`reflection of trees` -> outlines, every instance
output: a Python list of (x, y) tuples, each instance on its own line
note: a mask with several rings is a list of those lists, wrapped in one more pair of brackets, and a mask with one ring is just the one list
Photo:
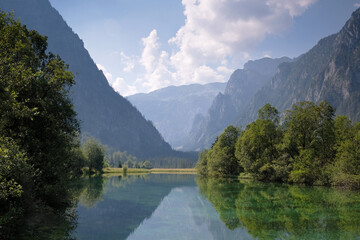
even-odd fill
[[(27, 210), (27, 214), (21, 219), (17, 223), (16, 227), (17, 231), (13, 231), (13, 229), (6, 229), (0, 228), (0, 239), (13, 239), (19, 240), (26, 239), (36, 239), (43, 240), (47, 239), (62, 240), (73, 239), (71, 235), (73, 231), (77, 226), (77, 222), (76, 205), (84, 186), (84, 180), (75, 178), (71, 182), (67, 182), (66, 190), (67, 190), (66, 194), (57, 194), (63, 203), (61, 208), (53, 208), (41, 203), (39, 204), (33, 203)], [(12, 231), (12, 233), (4, 238), (2, 235), (5, 231)], [(2, 216), (0, 216), (0, 226), (2, 222)]]
[(232, 230), (236, 228), (241, 226), (241, 224), (235, 213), (235, 203), (238, 193), (241, 189), (242, 185), (238, 184), (234, 184), (230, 181), (220, 181), (216, 179), (197, 177), (196, 181), (198, 185), (200, 193), (206, 197), (213, 205), (219, 214), (221, 219), (226, 225), (230, 229)]
[(140, 174), (136, 175), (122, 175), (111, 177), (107, 181), (110, 186), (116, 188), (126, 187), (128, 185), (134, 184), (136, 181), (141, 180), (145, 180), (149, 178), (149, 174)]
[(89, 208), (93, 206), (102, 200), (103, 191), (105, 183), (105, 177), (104, 179), (101, 175), (97, 175), (95, 176), (91, 176), (85, 181), (84, 182), (84, 189), (81, 195), (80, 196), (80, 200), (81, 204)]
[(242, 226), (244, 226), (253, 237), (257, 239), (329, 239), (352, 239), (360, 236), (360, 193), (328, 188), (310, 187), (258, 183), (220, 182), (216, 180), (198, 178), (197, 182), (200, 192), (207, 197), (219, 214), (222, 221), (231, 229)]

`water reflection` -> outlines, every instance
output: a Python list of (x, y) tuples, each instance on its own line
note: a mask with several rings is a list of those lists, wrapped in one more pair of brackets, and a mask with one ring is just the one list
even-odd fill
[(195, 186), (194, 178), (190, 175), (130, 175), (124, 176), (111, 177), (105, 180), (98, 178), (95, 182), (88, 185), (97, 188), (96, 190), (86, 189), (80, 197), (81, 201), (78, 207), (78, 226), (72, 235), (78, 239), (126, 239), (145, 219), (149, 218), (162, 201), (164, 197), (168, 195), (173, 188), (187, 186)]
[(230, 229), (241, 228), (246, 228), (253, 238), (258, 239), (360, 239), (360, 193), (336, 189), (319, 187), (306, 187), (274, 184), (254, 183), (222, 182), (212, 179), (197, 178), (200, 193), (210, 201), (220, 216), (220, 218)]
[(106, 178), (100, 176), (83, 178), (73, 186), (74, 203), (73, 207), (55, 214), (45, 209), (29, 217), (24, 225), (24, 231), (14, 239), (127, 239), (131, 240), (144, 239), (325, 239), (360, 239), (360, 192), (354, 192), (330, 188), (316, 187), (306, 187), (286, 185), (231, 181), (221, 181), (213, 179), (206, 179), (189, 175), (178, 175), (174, 174), (158, 175), (139, 175), (117, 176)]

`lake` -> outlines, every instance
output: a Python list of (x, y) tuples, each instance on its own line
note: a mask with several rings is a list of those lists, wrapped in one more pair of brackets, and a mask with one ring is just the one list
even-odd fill
[(22, 232), (14, 239), (71, 239), (88, 240), (127, 239), (131, 240), (146, 239), (197, 239), (348, 239), (360, 239), (360, 192), (324, 187), (309, 187), (283, 184), (263, 183), (247, 181), (206, 179), (195, 175), (177, 174), (147, 174), (139, 175), (82, 178), (74, 187), (74, 193), (76, 200), (74, 207), (57, 217), (44, 211), (39, 215), (33, 214), (25, 223)]
[(203, 179), (194, 175), (165, 174), (117, 176), (105, 179), (100, 177), (87, 179), (88, 184), (81, 194), (77, 210), (77, 228), (72, 232), (72, 236), (78, 239), (127, 239), (131, 240), (144, 239), (360, 239), (360, 193), (332, 188), (295, 186), (289, 185)]

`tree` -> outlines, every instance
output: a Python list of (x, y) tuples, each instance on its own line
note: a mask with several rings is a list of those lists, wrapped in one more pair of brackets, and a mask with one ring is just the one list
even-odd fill
[[(349, 188), (360, 189), (360, 123), (358, 123), (354, 126), (348, 125), (349, 123), (346, 119), (341, 117), (339, 120), (337, 118), (337, 135), (338, 139), (342, 141), (337, 144), (337, 153), (335, 161), (333, 174), (332, 179), (332, 184)], [(338, 123), (341, 122), (341, 124)]]
[(91, 174), (92, 170), (95, 170), (101, 173), (103, 169), (105, 163), (105, 159), (104, 148), (100, 143), (93, 138), (89, 138), (84, 144), (83, 146), (84, 152), (88, 162), (89, 171)]
[(247, 172), (253, 174), (254, 177), (259, 180), (275, 180), (276, 177), (275, 168), (276, 161), (279, 156), (279, 153), (277, 147), (281, 140), (281, 132), (278, 126), (279, 118), (277, 109), (268, 104), (259, 110), (259, 115), (257, 120), (247, 126), (240, 136), (236, 144), (236, 156), (242, 168)]
[(218, 139), (211, 149), (209, 150), (207, 158), (207, 171), (209, 176), (216, 177), (236, 176), (240, 174), (241, 169), (235, 156), (235, 144), (239, 135), (240, 131), (239, 129), (235, 127), (230, 125), (224, 131), (219, 137)]
[(141, 163), (141, 168), (147, 169), (151, 169), (152, 167), (152, 165), (150, 161), (148, 160), (144, 161)]
[[(78, 169), (73, 169), (72, 160), (72, 149), (78, 146), (77, 138), (79, 131), (79, 126), (69, 94), (69, 88), (75, 83), (71, 72), (67, 71), (67, 65), (57, 56), (46, 52), (47, 46), (46, 37), (40, 35), (35, 31), (28, 30), (10, 15), (0, 12), (0, 136), (5, 138), (12, 139), (13, 144), (26, 154), (28, 164), (32, 166), (36, 175), (34, 181), (36, 186), (32, 192), (35, 197), (52, 206), (66, 206), (67, 184)], [(58, 200), (59, 192), (64, 197)]]
[(208, 154), (209, 150), (206, 149), (199, 153), (199, 157), (195, 167), (199, 174), (203, 176), (207, 176), (208, 172), (207, 166), (208, 158)]
[(294, 182), (310, 184), (317, 182), (317, 184), (328, 184), (330, 180), (329, 168), (333, 162), (335, 155), (334, 147), (335, 143), (334, 114), (334, 110), (327, 102), (321, 102), (318, 106), (312, 102), (300, 102), (292, 106), (292, 109), (286, 112), (285, 125), (285, 133), (284, 142), (288, 145), (284, 148), (294, 160), (293, 168), (290, 174), (290, 180)]

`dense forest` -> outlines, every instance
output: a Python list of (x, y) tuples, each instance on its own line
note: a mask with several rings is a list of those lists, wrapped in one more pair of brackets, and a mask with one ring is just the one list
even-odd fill
[(221, 177), (236, 176), (249, 177), (262, 181), (273, 182), (296, 183), (310, 185), (331, 185), (359, 189), (360, 185), (360, 122), (353, 123), (345, 116), (335, 116), (335, 109), (326, 102), (322, 102), (317, 105), (312, 102), (300, 102), (293, 105), (291, 109), (285, 112), (284, 116), (280, 120), (280, 115), (277, 109), (268, 104), (259, 110), (257, 120), (247, 125), (244, 130), (231, 126), (227, 127), (223, 133), (218, 137), (210, 149), (200, 153), (196, 167), (201, 175), (213, 177)]

